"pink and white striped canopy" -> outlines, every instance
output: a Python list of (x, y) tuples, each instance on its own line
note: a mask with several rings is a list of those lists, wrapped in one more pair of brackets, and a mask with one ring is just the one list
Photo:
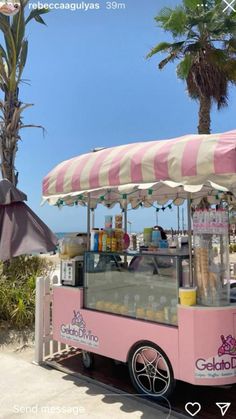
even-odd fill
[(166, 202), (167, 198), (172, 199), (177, 196), (184, 199), (188, 191), (198, 198), (204, 194), (210, 195), (212, 190), (229, 190), (234, 193), (236, 189), (236, 130), (220, 134), (204, 135), (189, 135), (169, 140), (141, 142), (108, 148), (78, 156), (57, 165), (43, 180), (43, 198), (51, 204), (56, 204), (61, 199), (70, 204), (81, 199), (80, 203), (84, 203), (89, 192), (94, 206), (101, 200), (102, 195), (106, 194), (102, 202), (111, 204), (122, 201), (124, 194), (128, 194), (128, 200), (133, 205), (140, 200), (149, 202), (151, 201)]

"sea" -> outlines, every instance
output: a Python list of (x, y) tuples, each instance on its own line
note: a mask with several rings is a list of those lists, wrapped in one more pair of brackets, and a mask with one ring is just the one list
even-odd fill
[(55, 233), (54, 233), (57, 237), (59, 240), (64, 238), (67, 234), (66, 232), (57, 232)]
[[(78, 235), (78, 232), (54, 232), (54, 233), (58, 239), (59, 240), (63, 239), (65, 237), (76, 236), (77, 233)], [(56, 253), (60, 252), (59, 251), (59, 245), (57, 245)]]
[(55, 232), (54, 234), (56, 235), (59, 240), (65, 238), (63, 237), (74, 236), (77, 234), (78, 234), (78, 232)]

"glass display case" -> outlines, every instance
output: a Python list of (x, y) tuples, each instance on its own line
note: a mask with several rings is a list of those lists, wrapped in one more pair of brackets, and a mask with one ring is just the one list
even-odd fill
[(196, 210), (193, 217), (194, 249), (194, 260), (195, 282), (197, 286), (197, 303), (201, 305), (217, 307), (218, 306), (224, 306), (229, 304), (230, 294), (229, 267), (229, 251), (228, 228), (228, 214), (226, 210), (222, 209), (207, 209), (203, 210)]
[(113, 253), (85, 252), (85, 259), (84, 286), (84, 307), (88, 309), (96, 310), (129, 317), (173, 325), (177, 325), (177, 316), (178, 290), (183, 278), (183, 264), (188, 265), (188, 251), (178, 251), (171, 249), (161, 249), (154, 253)]

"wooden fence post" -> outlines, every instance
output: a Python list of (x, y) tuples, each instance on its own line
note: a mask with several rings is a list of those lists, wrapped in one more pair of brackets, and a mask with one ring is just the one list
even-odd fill
[(51, 330), (51, 320), (50, 316), (51, 300), (50, 279), (51, 278), (45, 278), (44, 281), (44, 294), (43, 315), (43, 332), (44, 350), (43, 357), (50, 355), (50, 350)]
[(36, 281), (36, 292), (35, 315), (35, 354), (34, 363), (38, 365), (43, 362), (43, 358), (44, 328), (44, 278), (42, 277), (38, 277)]

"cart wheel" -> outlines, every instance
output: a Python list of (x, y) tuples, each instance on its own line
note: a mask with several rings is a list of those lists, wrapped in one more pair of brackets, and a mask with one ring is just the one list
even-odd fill
[(158, 346), (153, 343), (144, 341), (145, 342), (140, 343), (134, 348), (130, 354), (128, 362), (129, 371), (131, 379), (133, 385), (139, 393), (157, 397), (166, 397), (170, 396), (174, 389), (175, 385), (175, 381), (172, 368), (169, 360), (166, 355)]
[(82, 360), (83, 366), (87, 369), (92, 369), (94, 364), (94, 355), (91, 353), (86, 351), (82, 351)]

